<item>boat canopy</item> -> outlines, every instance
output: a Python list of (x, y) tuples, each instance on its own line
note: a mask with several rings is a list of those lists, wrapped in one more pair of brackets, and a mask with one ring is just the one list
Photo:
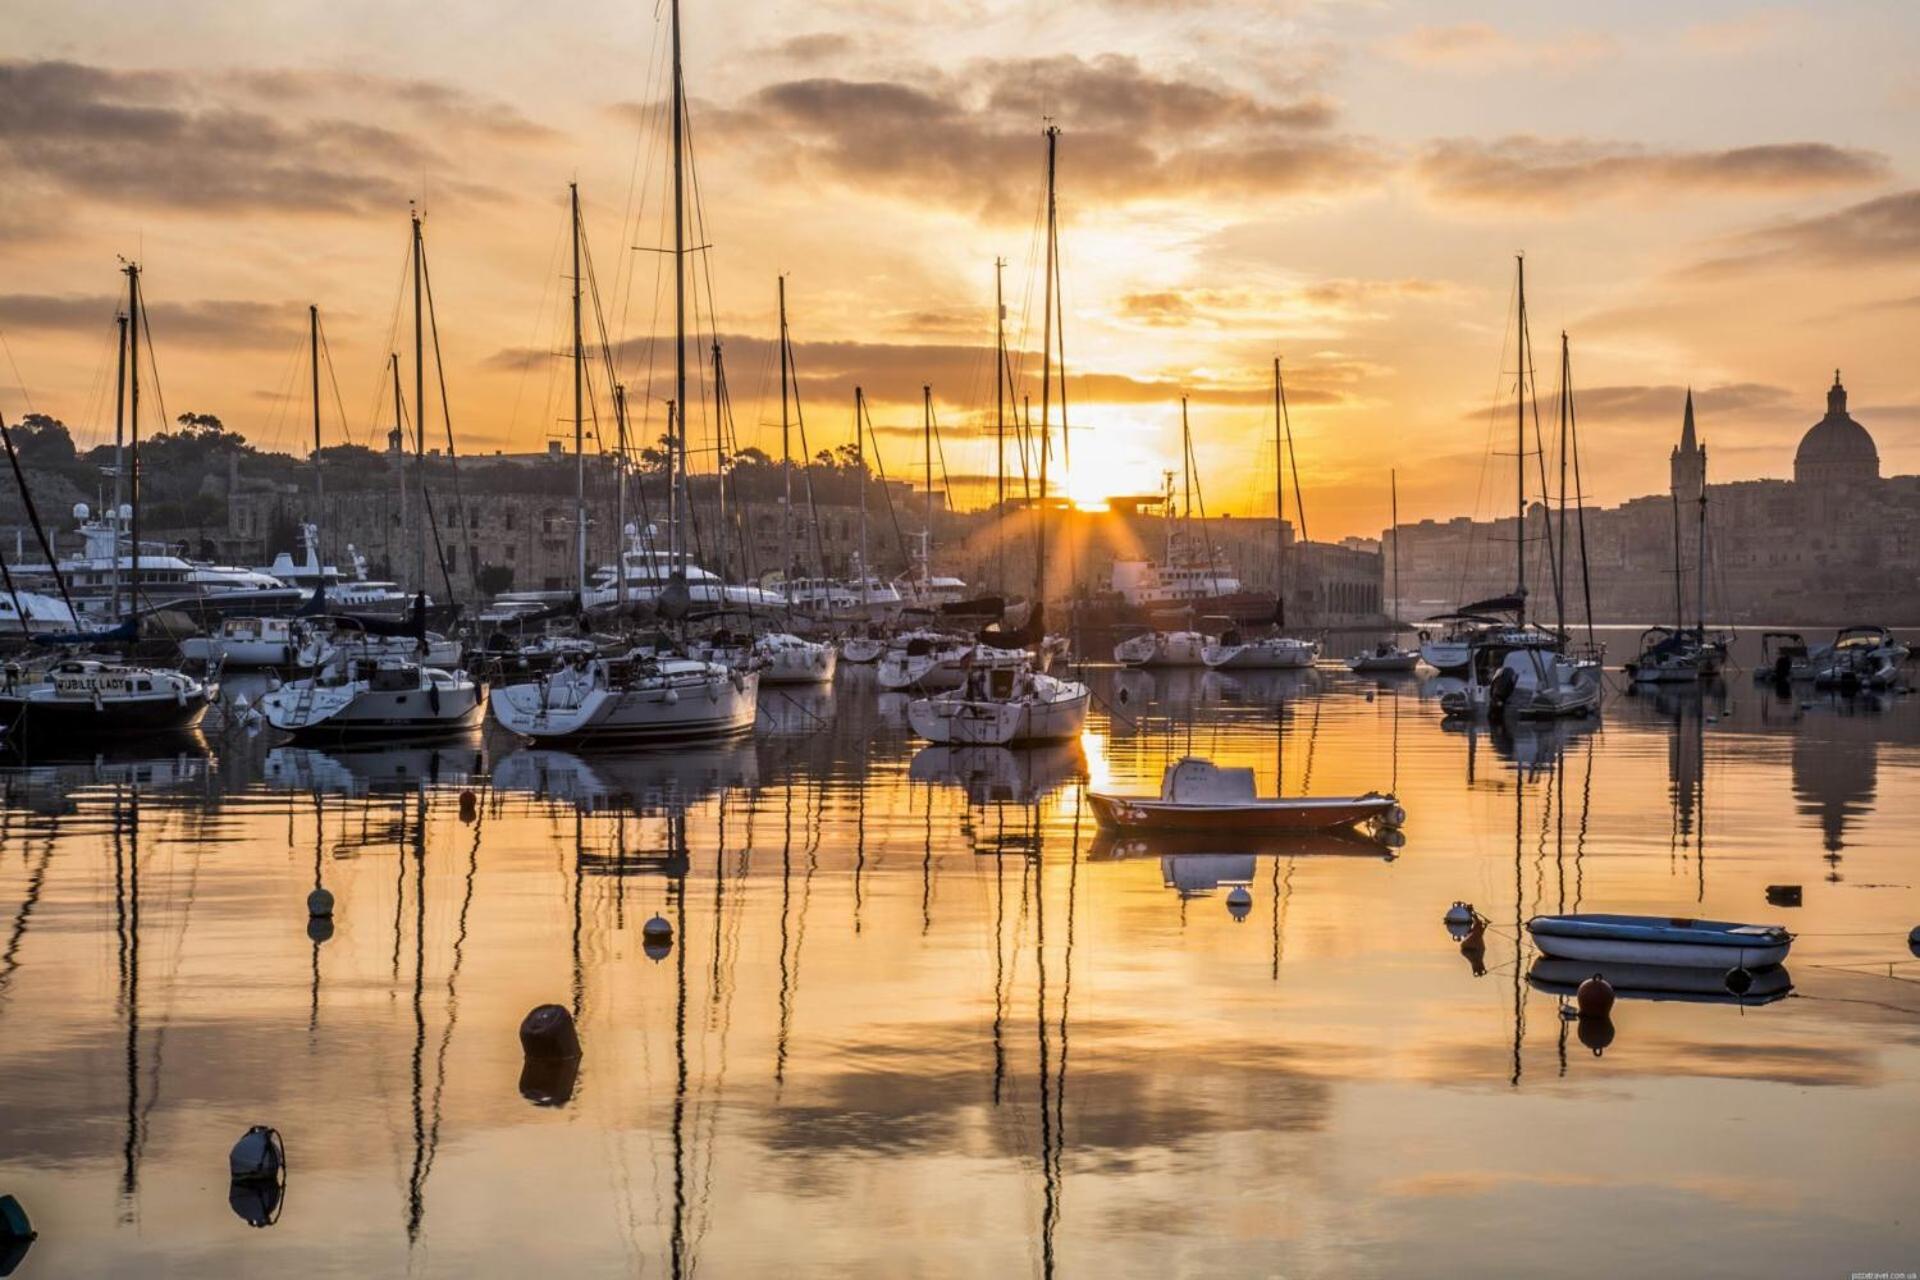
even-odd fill
[(1257, 798), (1254, 770), (1244, 767), (1222, 768), (1205, 759), (1188, 757), (1168, 766), (1163, 776), (1161, 800), (1183, 804), (1213, 804), (1249, 801)]

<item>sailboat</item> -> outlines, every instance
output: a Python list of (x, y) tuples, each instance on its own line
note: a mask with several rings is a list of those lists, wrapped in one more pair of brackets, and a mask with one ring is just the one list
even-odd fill
[[(1530, 452), (1526, 444), (1527, 389), (1531, 379), (1531, 352), (1526, 307), (1524, 257), (1517, 259), (1516, 296), (1517, 372), (1516, 393), (1516, 586), (1512, 595), (1492, 604), (1512, 609), (1513, 625), (1484, 628), (1473, 637), (1463, 685), (1441, 695), (1442, 712), (1449, 717), (1516, 715), (1525, 718), (1583, 717), (1598, 711), (1602, 689), (1598, 663), (1567, 656), (1564, 633), (1527, 622), (1526, 517), (1526, 459)], [(1553, 528), (1549, 512), (1546, 517), (1549, 539)]]
[[(983, 646), (971, 646), (960, 660), (964, 683), (954, 691), (912, 701), (907, 708), (908, 723), (917, 735), (939, 745), (1006, 745), (1077, 738), (1083, 730), (1092, 692), (1085, 684), (1045, 674), (1037, 660), (1018, 650), (988, 650)], [(1062, 328), (1058, 287), (1058, 231), (1055, 177), (1059, 128), (1046, 127), (1046, 227), (1039, 502), (1035, 522), (1035, 576), (1031, 625), (1039, 633), (1044, 612), (1046, 560), (1047, 484), (1055, 343)]]
[[(1133, 592), (1126, 595), (1131, 604), (1137, 596), (1141, 603), (1183, 603), (1191, 614), (1195, 602), (1222, 594), (1219, 569), (1213, 562), (1210, 542), (1203, 562), (1189, 551), (1193, 485), (1191, 437), (1185, 398), (1181, 402), (1185, 504), (1177, 526), (1174, 519), (1171, 472), (1168, 476), (1165, 505), (1167, 536), (1166, 560), (1160, 565), (1134, 564), (1143, 574), (1132, 582)], [(1216, 644), (1216, 638), (1194, 629), (1165, 630), (1156, 628), (1128, 637), (1114, 647), (1114, 661), (1137, 668), (1203, 667), (1207, 650)], [(1117, 586), (1128, 562), (1115, 562), (1114, 573)], [(1238, 578), (1226, 579), (1230, 591), (1238, 591)]]
[[(215, 696), (212, 686), (173, 668), (138, 666), (83, 656), (61, 658), (37, 680), (23, 679), (10, 663), (0, 675), (0, 733), (12, 738), (87, 739), (186, 730), (199, 724)], [(139, 539), (140, 481), (138, 416), (139, 406), (139, 335), (148, 329), (137, 263), (124, 267), (128, 282), (128, 312), (120, 358), (124, 361), (127, 417), (131, 439), (129, 479), (132, 568), (128, 597), (127, 640), (135, 639), (140, 608), (141, 554)], [(83, 643), (97, 638), (83, 633), (70, 638)], [(62, 637), (42, 635), (38, 640), (58, 640)]]
[[(579, 656), (539, 679), (496, 688), (489, 699), (494, 718), (507, 730), (542, 743), (647, 743), (713, 739), (751, 731), (757, 716), (759, 673), (687, 657), (642, 644), (617, 657)], [(670, 3), (672, 54), (672, 162), (676, 396), (668, 405), (668, 578), (655, 600), (657, 609), (670, 623), (684, 619), (690, 600), (677, 516), (683, 505), (687, 430), (686, 294), (687, 284), (685, 124), (686, 99), (682, 64), (679, 3)], [(584, 439), (585, 353), (582, 322), (581, 263), (584, 237), (576, 185), (570, 188), (573, 260), (573, 344), (575, 449), (580, 457)], [(586, 523), (583, 489), (577, 507), (578, 584), (583, 590), (586, 579)]]
[[(1397, 633), (1381, 641), (1372, 652), (1353, 655), (1347, 661), (1348, 668), (1357, 673), (1403, 673), (1415, 670), (1421, 658), (1420, 650), (1403, 648), (1397, 643)], [(1397, 619), (1400, 588), (1398, 570), (1397, 473), (1390, 472), (1392, 559), (1392, 597), (1389, 607), (1389, 613)]]
[[(1678, 491), (1671, 494), (1673, 518), (1673, 568), (1675, 616), (1674, 627), (1653, 627), (1641, 635), (1641, 653), (1624, 667), (1633, 683), (1691, 683), (1718, 673), (1720, 654), (1708, 644), (1704, 630), (1707, 490), (1703, 466), (1700, 478), (1698, 541), (1699, 547), (1697, 627), (1690, 631), (1685, 627), (1680, 500)], [(1695, 438), (1694, 407), (1690, 387), (1685, 402), (1682, 448), (1690, 448)]]
[[(1274, 443), (1276, 511), (1275, 540), (1275, 600), (1272, 635), (1245, 641), (1230, 623), (1216, 643), (1203, 647), (1201, 660), (1208, 668), (1229, 670), (1298, 669), (1312, 667), (1320, 656), (1317, 642), (1285, 636), (1285, 601), (1288, 585), (1284, 495), (1285, 460), (1291, 438), (1280, 361), (1277, 355), (1273, 361), (1275, 425)], [(1303, 513), (1296, 476), (1296, 501)]]

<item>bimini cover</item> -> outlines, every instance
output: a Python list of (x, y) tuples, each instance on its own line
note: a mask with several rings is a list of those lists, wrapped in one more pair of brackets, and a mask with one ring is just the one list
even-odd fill
[(1219, 768), (1206, 759), (1186, 758), (1168, 766), (1163, 777), (1162, 800), (1177, 803), (1201, 804), (1242, 802), (1256, 799), (1254, 771), (1250, 768)]

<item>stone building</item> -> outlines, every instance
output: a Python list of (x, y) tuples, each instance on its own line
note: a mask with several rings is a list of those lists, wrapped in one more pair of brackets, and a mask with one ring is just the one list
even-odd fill
[[(1920, 624), (1920, 476), (1881, 477), (1878, 451), (1868, 430), (1847, 413), (1847, 392), (1837, 373), (1823, 417), (1806, 431), (1794, 458), (1794, 478), (1710, 483), (1707, 446), (1698, 432), (1690, 394), (1683, 409), (1680, 438), (1670, 457), (1670, 491), (1585, 513), (1586, 555), (1597, 621), (1633, 624), (1694, 622), (1703, 593), (1709, 622), (1794, 626), (1870, 621), (1893, 625)], [(1423, 616), (1512, 589), (1516, 520), (1476, 521), (1463, 517), (1399, 527), (1402, 607), (1408, 616)], [(1537, 503), (1527, 516), (1528, 575), (1532, 615), (1552, 620), (1554, 565), (1548, 560), (1547, 512)], [(1570, 522), (1566, 545), (1568, 615), (1580, 617), (1579, 528)], [(1705, 485), (1706, 584), (1702, 593), (1698, 565)]]

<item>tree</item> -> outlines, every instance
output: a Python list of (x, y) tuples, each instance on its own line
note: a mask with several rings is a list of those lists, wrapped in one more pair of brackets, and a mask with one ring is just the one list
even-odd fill
[(39, 467), (54, 468), (69, 466), (78, 461), (70, 431), (63, 422), (45, 413), (27, 413), (11, 433), (23, 463)]
[(512, 589), (514, 578), (514, 570), (512, 566), (505, 565), (483, 564), (476, 575), (476, 583), (480, 591), (490, 597)]
[(217, 415), (204, 413), (182, 412), (175, 420), (188, 432), (199, 434), (218, 435), (224, 434), (226, 430), (222, 421)]

